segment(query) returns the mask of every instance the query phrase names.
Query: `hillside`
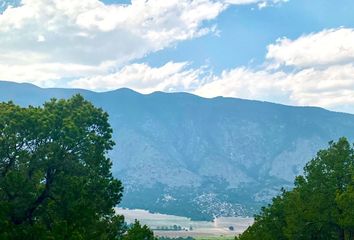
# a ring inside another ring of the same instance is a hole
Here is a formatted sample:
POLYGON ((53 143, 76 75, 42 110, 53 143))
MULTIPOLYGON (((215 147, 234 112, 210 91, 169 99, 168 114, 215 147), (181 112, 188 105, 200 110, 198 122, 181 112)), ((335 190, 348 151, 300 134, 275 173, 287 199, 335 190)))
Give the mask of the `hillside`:
POLYGON ((122 207, 141 208, 164 213, 187 216, 197 219, 206 219, 216 216, 251 215, 275 195, 281 187, 291 185, 295 175, 301 173, 303 166, 318 150, 326 145, 328 141, 344 136, 354 140, 354 115, 332 112, 320 108, 306 107, 294 107, 264 102, 227 98, 207 99, 185 93, 164 93, 160 92, 144 95, 125 89, 102 93, 71 89, 42 89, 30 84, 19 84, 0 81, 0 101, 12 101, 22 105, 38 105, 51 98, 66 98, 76 93, 80 93, 86 98, 109 113, 117 145, 111 153, 114 175, 124 182, 125 192, 122 207))

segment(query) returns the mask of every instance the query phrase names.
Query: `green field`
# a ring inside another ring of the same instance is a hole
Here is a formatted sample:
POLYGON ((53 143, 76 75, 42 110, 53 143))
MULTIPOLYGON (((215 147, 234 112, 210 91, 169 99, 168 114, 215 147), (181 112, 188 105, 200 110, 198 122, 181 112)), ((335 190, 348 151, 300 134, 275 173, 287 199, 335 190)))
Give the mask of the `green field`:
POLYGON ((215 218, 213 222, 201 221, 193 221, 190 219, 185 217, 154 213, 143 210, 116 209, 117 213, 125 216, 125 220, 129 223, 132 223, 136 219, 153 229, 156 236, 173 238, 180 237, 192 237, 198 240, 233 240, 235 235, 242 233, 247 227, 253 223, 253 218, 228 217, 215 218), (172 231, 160 230, 164 227, 170 227, 175 225, 181 228, 177 231, 172 231), (232 231, 228 230, 231 225, 235 229, 232 231))
POLYGON ((234 237, 224 236, 226 237, 197 237, 194 239, 199 240, 234 240, 234 237))

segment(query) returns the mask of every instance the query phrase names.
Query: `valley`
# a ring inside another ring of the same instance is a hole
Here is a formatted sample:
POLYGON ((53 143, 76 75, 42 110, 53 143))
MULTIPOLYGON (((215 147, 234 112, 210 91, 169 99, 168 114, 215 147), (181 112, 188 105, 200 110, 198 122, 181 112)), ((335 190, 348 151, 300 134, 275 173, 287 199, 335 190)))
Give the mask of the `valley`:
POLYGON ((232 237, 245 231, 253 222, 253 218, 233 217, 222 217, 214 219, 213 222, 203 221, 194 221, 189 218, 170 215, 153 213, 143 210, 136 210, 117 208, 116 213, 124 216, 128 224, 133 223, 136 219, 143 224, 145 224, 153 230, 156 236, 163 237, 168 237, 172 238, 181 237, 205 238, 216 237, 232 237))

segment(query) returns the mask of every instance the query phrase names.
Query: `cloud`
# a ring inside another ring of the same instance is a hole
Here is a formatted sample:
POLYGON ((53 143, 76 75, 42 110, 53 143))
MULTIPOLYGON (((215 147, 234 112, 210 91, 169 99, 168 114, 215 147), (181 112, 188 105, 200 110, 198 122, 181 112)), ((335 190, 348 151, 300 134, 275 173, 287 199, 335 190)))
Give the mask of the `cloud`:
POLYGON ((334 110, 351 112, 354 113, 354 29, 346 28, 338 28, 336 29, 326 29, 317 33, 313 33, 305 35, 293 40, 286 38, 279 39, 275 43, 268 46, 268 50, 265 62, 260 69, 251 69, 242 67, 225 71, 219 76, 214 77, 214 81, 208 83, 195 90, 195 93, 205 97, 222 96, 236 97, 269 101, 293 105, 318 106, 334 110))
POLYGON ((278 66, 282 66, 282 65, 302 68, 336 64, 344 64, 354 61, 354 29, 344 28, 340 28, 336 29, 329 29, 303 36, 297 39, 293 40, 286 38, 278 39, 276 43, 268 46, 268 52, 266 58, 278 66))
POLYGON ((94 75, 103 74, 108 72, 113 63, 105 62, 97 66, 74 64, 67 63, 65 64, 58 63, 22 64, 0 64, 0 79, 10 79, 15 82, 30 82, 39 86, 46 87, 54 87, 60 79, 65 78, 79 78, 84 75, 94 75))
POLYGON ((289 94, 288 90, 286 87, 286 82, 287 74, 283 72, 276 72, 272 73, 266 70, 261 70, 257 71, 243 67, 241 67, 226 71, 223 71, 220 76, 214 76, 211 81, 210 81, 194 91, 195 94, 206 97, 217 97, 215 96, 234 97, 248 99, 258 99, 275 102, 282 102, 287 101, 289 94))
POLYGON ((287 44, 279 41, 269 46, 266 61, 261 67, 257 68, 238 67, 224 71, 219 75, 214 74, 206 67, 194 69, 189 67, 188 63, 184 62, 180 63, 170 62, 160 67, 151 67, 146 64, 134 64, 126 66, 115 73, 88 78, 83 78, 70 82, 70 86, 103 90, 113 89, 121 87, 129 87, 144 93, 156 91, 184 91, 191 92, 204 97, 214 97, 218 96, 254 99, 293 105, 318 106, 333 110, 354 112, 354 66, 351 49, 351 34, 354 30, 341 28, 321 31, 321 32, 302 36, 294 40, 286 40, 287 44), (322 52, 316 44, 324 44, 328 44, 322 52), (344 47, 348 50, 343 53, 338 46, 344 47), (274 51, 275 47, 282 51, 274 51), (281 60, 280 56, 284 56, 285 60, 281 60), (291 64, 286 59, 292 59, 291 64), (271 67, 275 63, 277 68, 271 67))
POLYGON ((253 69, 241 67, 225 71, 219 76, 214 76, 213 81, 207 83, 194 91, 198 95, 209 97, 220 96, 236 97, 262 100, 294 105, 318 106, 334 110, 354 113, 354 29, 344 28, 338 28, 336 29, 328 29, 315 33, 305 35, 293 40, 286 38, 279 39, 276 43, 269 45, 266 57, 266 61, 260 69, 253 69))
POLYGON ((219 96, 245 98, 248 99, 255 99, 292 105, 311 106, 318 106, 334 110, 347 111, 354 113, 354 64, 346 64, 344 65, 337 65, 322 69, 308 68, 289 73, 280 70, 274 71, 264 69, 260 70, 256 70, 244 68, 238 68, 223 72, 220 76, 214 77, 214 80, 193 91, 198 95, 206 97, 214 97, 219 96))
POLYGON ((265 7, 277 4, 284 2, 288 2, 290 0, 225 0, 226 3, 240 5, 253 4, 257 4, 260 9, 265 8, 265 7))
MULTIPOLYGON (((204 0, 134 0, 129 4, 106 4, 97 0, 22 0, 20 5, 16 7, 7 7, 5 11, 0 14, 0 66, 3 71, 2 76, 9 80, 21 80, 34 81, 39 78, 51 77, 51 79, 65 77, 55 68, 45 69, 46 66, 62 66, 66 68, 78 67, 78 71, 84 76, 90 76, 93 68, 98 68, 108 62, 113 63, 117 69, 133 60, 139 59, 150 53, 172 46, 178 42, 199 37, 214 31, 215 27, 206 23, 216 18, 227 6, 222 1, 204 0), (34 65, 37 71, 29 71, 25 80, 25 74, 12 74, 14 68, 22 72, 34 65), (89 69, 86 73, 81 69, 89 69)), ((1 6, 6 6, 4 1, 1 6)), ((105 69, 97 69, 102 72, 105 69)))
POLYGON ((243 4, 248 4, 265 3, 277 3, 286 2, 289 0, 226 0, 224 1, 230 4, 242 5, 243 4))
POLYGON ((0 0, 0 13, 4 11, 7 8, 11 6, 15 6, 19 4, 17 3, 21 0, 0 0))
POLYGON ((151 53, 173 46, 179 42, 199 37, 218 30, 210 21, 214 19, 230 5, 235 5, 255 3, 273 3, 283 0, 251 0, 167 0, 132 0, 130 4, 106 4, 98 0, 0 0, 0 67, 3 72, 0 76, 3 79, 15 81, 27 81, 36 83, 47 77, 53 81, 67 76, 70 70, 75 78, 79 72, 83 78, 108 70, 99 66, 105 66, 110 63, 110 71, 118 71, 122 66, 151 53), (21 73, 14 73, 14 69, 18 70, 21 73), (78 66, 75 72, 74 66, 78 66))
POLYGON ((152 67, 146 64, 133 64, 125 66, 118 72, 106 75, 102 75, 74 80, 68 83, 68 87, 83 88, 98 91, 103 91, 115 89, 123 87, 128 87, 142 93, 150 93, 156 91, 174 92, 183 91, 189 92, 208 98, 220 96, 260 100, 292 105, 311 106, 319 106, 333 110, 350 112, 354 113, 354 64, 335 65, 327 68, 318 69, 314 68, 307 68, 296 71, 290 72, 279 70, 270 70, 266 68, 257 70, 244 67, 240 67, 224 71, 219 75, 212 74, 206 67, 196 69, 190 68, 187 62, 171 62, 159 67, 152 67))
POLYGON ((183 62, 177 63, 173 62, 169 62, 160 67, 152 67, 146 64, 133 64, 125 66, 121 69, 118 72, 106 75, 98 75, 98 76, 82 78, 68 82, 68 86, 88 89, 102 91, 110 90, 124 87, 128 87, 137 91, 144 93, 150 93, 156 91, 162 91, 171 92, 191 90, 198 88, 203 82, 202 78, 206 79, 204 70, 203 68, 195 69, 190 69, 187 62, 183 62))
POLYGON ((335 110, 340 110, 351 109, 354 114, 354 64, 350 63, 350 64, 331 66, 323 69, 307 68, 288 76, 287 82, 288 82, 287 88, 291 90, 290 100, 298 105, 309 105, 320 106, 335 110))

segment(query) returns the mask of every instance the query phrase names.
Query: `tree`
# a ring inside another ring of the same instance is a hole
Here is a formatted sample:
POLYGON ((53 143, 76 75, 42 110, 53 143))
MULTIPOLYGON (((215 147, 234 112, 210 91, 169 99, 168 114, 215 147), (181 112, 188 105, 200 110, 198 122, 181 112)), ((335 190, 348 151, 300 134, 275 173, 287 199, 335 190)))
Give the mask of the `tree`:
POLYGON ((307 164, 304 169, 304 175, 296 177, 294 190, 288 191, 283 191, 282 195, 274 198, 272 203, 267 207, 262 209, 261 213, 255 219, 255 224, 237 239, 243 240, 254 239, 280 239, 301 240, 312 239, 330 240, 334 239, 345 240, 350 240, 354 239, 354 149, 350 145, 347 139, 342 138, 337 142, 330 142, 329 148, 318 152, 316 157, 307 164))
MULTIPOLYGON (((354 239, 354 187, 352 184, 346 191, 342 193, 338 193, 336 199, 336 203, 338 204, 339 212, 338 218, 339 220, 339 225, 344 229, 347 239, 354 239)), ((354 178, 353 181, 354 183, 354 178)))
POLYGON ((141 225, 139 222, 140 221, 135 220, 134 224, 128 229, 127 233, 124 237, 123 240, 156 240, 158 239, 154 237, 153 231, 150 230, 146 225, 142 226, 141 225))
POLYGON ((272 204, 268 205, 267 207, 263 207, 260 214, 255 216, 255 223, 244 232, 240 237, 236 237, 235 239, 246 240, 254 240, 258 239, 267 240, 271 240, 275 239, 280 240, 286 239, 283 233, 283 228, 285 224, 284 201, 284 197, 285 199, 287 192, 283 191, 282 195, 278 196, 273 199, 272 204))
POLYGON ((341 210, 336 199, 337 195, 346 192, 348 188, 353 182, 353 168, 354 164, 353 151, 347 139, 342 138, 337 142, 331 142, 328 149, 319 151, 316 157, 307 164, 304 169, 304 175, 297 178, 295 182, 295 188, 292 192, 289 199, 293 199, 296 193, 298 199, 298 203, 289 207, 287 213, 287 218, 288 225, 286 229, 288 237, 294 240, 296 235, 306 235, 310 239, 345 239, 346 231, 340 224, 341 216, 341 210))
POLYGON ((0 103, 0 239, 120 239, 124 231, 124 217, 115 215, 114 208, 121 200, 123 188, 121 182, 113 178, 111 171, 112 164, 106 153, 115 145, 112 139, 112 130, 108 122, 108 114, 85 100, 79 94, 67 100, 52 100, 46 103, 41 107, 31 107, 25 108, 18 106, 11 102, 5 103, 0 103))

